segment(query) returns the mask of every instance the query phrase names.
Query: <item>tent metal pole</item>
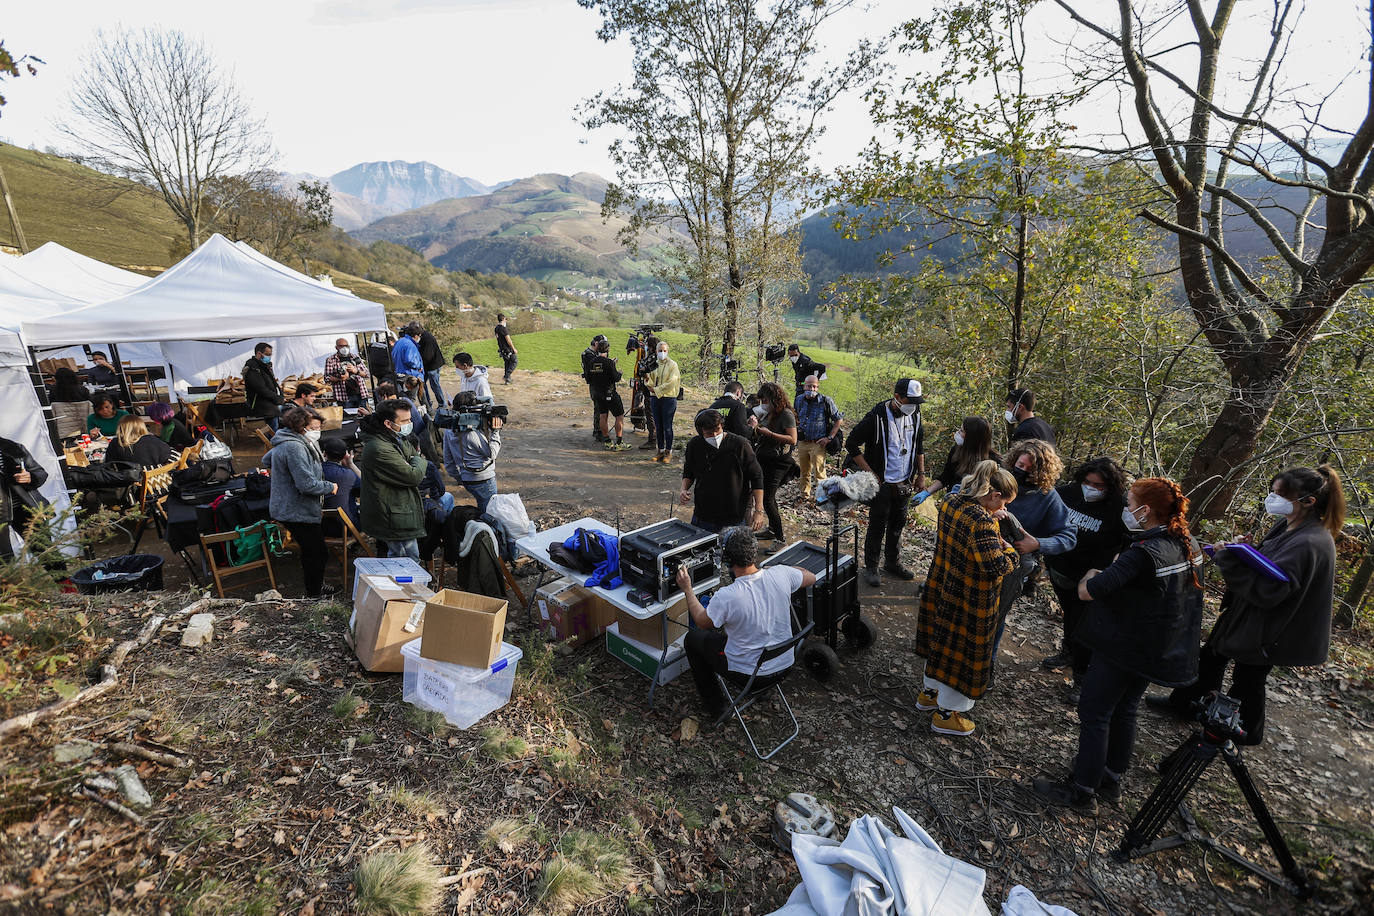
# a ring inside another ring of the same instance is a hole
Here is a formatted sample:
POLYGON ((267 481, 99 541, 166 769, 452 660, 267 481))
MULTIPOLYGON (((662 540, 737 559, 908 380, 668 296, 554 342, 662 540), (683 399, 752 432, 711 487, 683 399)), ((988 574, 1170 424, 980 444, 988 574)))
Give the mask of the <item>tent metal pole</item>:
POLYGON ((49 396, 46 385, 43 380, 41 370, 38 365, 36 348, 29 346, 27 350, 29 357, 28 369, 31 382, 40 403, 44 418, 55 453, 60 459, 64 452, 64 448, 57 430, 55 415, 49 396))
POLYGON ((122 393, 130 407, 132 412, 133 404, 133 400, 132 391, 125 372, 125 368, 119 354, 118 345, 113 343, 108 343, 112 358, 112 361, 118 372, 121 382, 122 393))

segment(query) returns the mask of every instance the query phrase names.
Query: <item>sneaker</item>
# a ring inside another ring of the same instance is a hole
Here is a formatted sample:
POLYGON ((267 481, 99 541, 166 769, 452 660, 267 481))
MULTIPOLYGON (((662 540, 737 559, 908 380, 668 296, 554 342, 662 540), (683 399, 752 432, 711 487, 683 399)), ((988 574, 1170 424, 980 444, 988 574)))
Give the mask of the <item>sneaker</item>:
POLYGON ((1035 792, 1052 805, 1067 807, 1086 815, 1095 815, 1097 811, 1097 800, 1093 793, 1073 783, 1069 779, 1055 780, 1048 777, 1035 777, 1032 786, 1035 792))
POLYGON ((915 573, 898 563, 894 564, 888 564, 883 567, 883 571, 898 579, 905 581, 911 581, 915 579, 915 573))
POLYGON ((918 695, 916 702, 916 709, 923 712, 930 711, 938 710, 937 690, 927 688, 921 690, 918 695))
POLYGON ((623 440, 617 440, 613 446, 614 450, 619 451, 628 450, 632 448, 628 443, 623 442, 623 440))
POLYGON ((1072 663, 1072 659, 1067 650, 1062 649, 1055 654, 1041 660, 1040 667, 1047 670, 1055 670, 1064 668, 1068 666, 1072 663))
POLYGON ((615 450, 617 447, 615 443, 609 439, 603 440, 604 446, 607 450, 615 450))
POLYGON ((864 583, 871 588, 878 588, 882 582, 876 569, 869 567, 865 567, 863 573, 864 583))
POLYGON ((936 709, 932 717, 931 727, 933 732, 945 735, 962 737, 971 735, 975 729, 975 723, 961 712, 947 712, 936 709))
POLYGON ((1067 704, 1075 708, 1078 706, 1081 699, 1081 684, 1073 684, 1064 691, 1064 699, 1067 704))

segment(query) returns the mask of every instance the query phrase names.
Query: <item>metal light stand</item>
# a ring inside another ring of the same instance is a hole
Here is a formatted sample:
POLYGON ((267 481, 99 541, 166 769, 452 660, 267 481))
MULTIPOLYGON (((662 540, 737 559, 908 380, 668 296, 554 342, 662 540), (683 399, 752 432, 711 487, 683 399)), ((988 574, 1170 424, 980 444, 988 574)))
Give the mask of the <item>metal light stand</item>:
POLYGON ((1128 826, 1121 845, 1114 855, 1121 862, 1151 853, 1195 843, 1217 853, 1234 864, 1304 899, 1312 896, 1313 890, 1306 873, 1296 862, 1246 766, 1231 735, 1215 733, 1204 725, 1164 760, 1160 782, 1128 826), (1277 875, 1224 846, 1201 830, 1185 802, 1186 797, 1218 754, 1222 756, 1245 797, 1268 844, 1275 854, 1283 873, 1277 875), (1179 817, 1182 828, 1176 835, 1155 839, 1173 814, 1179 817))

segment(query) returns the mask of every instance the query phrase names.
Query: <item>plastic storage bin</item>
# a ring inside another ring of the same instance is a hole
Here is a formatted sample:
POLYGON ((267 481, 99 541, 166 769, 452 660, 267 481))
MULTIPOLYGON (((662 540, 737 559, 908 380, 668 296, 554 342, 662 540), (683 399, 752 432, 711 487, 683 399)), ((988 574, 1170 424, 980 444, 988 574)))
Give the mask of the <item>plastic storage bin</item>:
POLYGON ((421 708, 442 713, 448 722, 460 729, 467 729, 485 716, 507 704, 512 691, 517 665, 522 656, 521 648, 503 642, 498 659, 488 668, 467 667, 425 658, 420 655, 420 638, 401 646, 404 663, 402 699, 421 708))
POLYGON ((359 557, 354 560, 354 577, 352 594, 357 594, 360 577, 366 575, 380 575, 390 577, 399 582, 411 581, 423 585, 427 584, 432 578, 431 574, 415 561, 405 557, 383 558, 359 557))

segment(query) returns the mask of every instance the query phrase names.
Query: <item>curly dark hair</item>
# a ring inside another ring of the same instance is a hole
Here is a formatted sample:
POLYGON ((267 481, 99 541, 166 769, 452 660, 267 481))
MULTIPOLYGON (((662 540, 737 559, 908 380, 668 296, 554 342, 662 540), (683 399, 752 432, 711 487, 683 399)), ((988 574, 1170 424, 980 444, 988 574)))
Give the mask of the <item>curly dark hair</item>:
POLYGON ((793 412, 793 408, 780 385, 774 382, 766 382, 758 390, 759 403, 768 407, 770 413, 776 416, 786 412, 793 412))
POLYGON ((1089 474, 1095 473, 1101 476, 1107 485, 1107 497, 1112 498, 1125 495, 1127 485, 1126 472, 1112 459, 1106 456, 1087 460, 1075 469, 1072 474, 1072 479, 1075 483, 1083 484, 1089 474))

